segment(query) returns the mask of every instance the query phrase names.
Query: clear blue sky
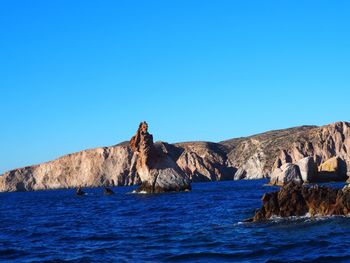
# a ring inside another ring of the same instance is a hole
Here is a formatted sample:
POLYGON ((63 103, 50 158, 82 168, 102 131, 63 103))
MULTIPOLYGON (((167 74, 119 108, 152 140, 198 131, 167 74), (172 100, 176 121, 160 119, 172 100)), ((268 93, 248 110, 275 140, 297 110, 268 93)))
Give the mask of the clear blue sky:
POLYGON ((131 138, 141 120, 147 120, 156 140, 172 142, 195 140, 218 141, 234 137, 244 136, 273 129, 309 124, 321 125, 340 120, 349 121, 350 75, 350 1, 219 1, 190 0, 158 1, 23 1, 9 0, 0 2, 0 124, 0 173, 6 170, 50 160, 61 155, 92 147, 112 145, 131 138))

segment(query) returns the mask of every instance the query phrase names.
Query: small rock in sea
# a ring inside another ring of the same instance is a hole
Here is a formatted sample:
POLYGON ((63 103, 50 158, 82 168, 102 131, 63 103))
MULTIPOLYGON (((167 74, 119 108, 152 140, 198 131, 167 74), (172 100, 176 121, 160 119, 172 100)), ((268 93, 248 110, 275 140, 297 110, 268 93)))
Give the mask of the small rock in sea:
POLYGON ((76 194, 76 195, 80 196, 85 195, 85 193, 81 188, 80 186, 78 189, 77 187, 76 194))
POLYGON ((104 190, 104 195, 113 195, 114 193, 114 192, 111 188, 105 187, 104 190))

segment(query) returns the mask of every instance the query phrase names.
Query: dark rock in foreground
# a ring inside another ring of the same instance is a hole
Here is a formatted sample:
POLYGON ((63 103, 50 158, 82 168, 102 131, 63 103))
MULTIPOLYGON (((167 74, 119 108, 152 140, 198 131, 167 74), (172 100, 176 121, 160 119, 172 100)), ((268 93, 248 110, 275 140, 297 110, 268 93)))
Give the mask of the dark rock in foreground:
POLYGON ((350 192, 347 187, 339 189, 316 185, 312 186, 304 186, 300 184, 292 182, 282 187, 279 191, 267 193, 262 197, 262 207, 257 210, 253 218, 246 220, 255 222, 265 220, 274 217, 282 217, 303 216, 307 215, 311 217, 318 216, 341 215, 348 215, 350 210, 350 192))

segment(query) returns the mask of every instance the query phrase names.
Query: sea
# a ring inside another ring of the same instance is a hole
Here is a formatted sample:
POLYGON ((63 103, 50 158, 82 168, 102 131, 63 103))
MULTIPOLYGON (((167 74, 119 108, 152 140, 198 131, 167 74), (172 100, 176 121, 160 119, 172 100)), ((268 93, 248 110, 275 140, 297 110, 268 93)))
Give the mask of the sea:
POLYGON ((105 196, 102 188, 83 189, 87 194, 77 197, 74 190, 54 190, 30 192, 0 193, 0 262, 6 262, 350 262, 350 217, 332 217, 310 218, 306 217, 285 219, 275 218, 266 222, 254 223, 243 223, 244 219, 252 217, 256 209, 261 206, 261 197, 266 192, 278 190, 274 187, 266 186, 266 180, 243 180, 192 184, 192 192, 158 194, 133 194, 134 187, 114 187, 115 195, 105 196))

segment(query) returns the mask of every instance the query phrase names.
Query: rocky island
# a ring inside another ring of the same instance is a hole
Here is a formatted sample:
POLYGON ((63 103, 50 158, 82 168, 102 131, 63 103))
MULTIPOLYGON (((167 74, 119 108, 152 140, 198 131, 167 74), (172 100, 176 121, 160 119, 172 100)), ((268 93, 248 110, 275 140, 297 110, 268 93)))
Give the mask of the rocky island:
POLYGON ((188 183, 184 176, 192 182, 271 178, 271 184, 283 185, 291 181, 304 182, 346 181, 350 172, 350 124, 346 122, 338 122, 324 126, 304 126, 281 130, 272 131, 247 137, 228 140, 217 143, 209 142, 190 142, 170 144, 163 142, 155 142, 148 132, 145 124, 141 125, 137 133, 130 142, 125 142, 114 146, 97 148, 66 155, 55 160, 40 164, 12 170, 0 176, 0 191, 28 191, 49 189, 108 186, 141 185, 140 191, 157 192, 168 188, 167 184, 168 176, 172 175, 174 180, 180 182, 179 188, 168 187, 174 190, 184 190, 188 188, 188 183), (143 179, 148 183, 140 184, 143 179))

